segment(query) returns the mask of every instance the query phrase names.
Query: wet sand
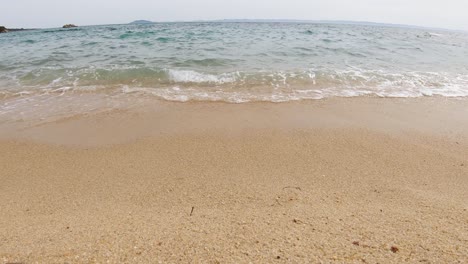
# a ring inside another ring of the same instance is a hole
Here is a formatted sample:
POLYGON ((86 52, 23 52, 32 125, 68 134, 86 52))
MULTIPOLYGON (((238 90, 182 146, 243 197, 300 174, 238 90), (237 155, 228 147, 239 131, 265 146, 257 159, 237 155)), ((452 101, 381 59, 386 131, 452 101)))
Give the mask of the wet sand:
POLYGON ((278 104, 262 103, 237 105, 217 103, 172 103, 151 101, 132 108, 70 117, 52 121, 3 122, 0 127, 0 262, 42 263, 123 262, 176 262, 269 263, 273 262, 402 263, 465 263, 468 258, 468 100, 435 98, 407 99, 350 98, 278 104))

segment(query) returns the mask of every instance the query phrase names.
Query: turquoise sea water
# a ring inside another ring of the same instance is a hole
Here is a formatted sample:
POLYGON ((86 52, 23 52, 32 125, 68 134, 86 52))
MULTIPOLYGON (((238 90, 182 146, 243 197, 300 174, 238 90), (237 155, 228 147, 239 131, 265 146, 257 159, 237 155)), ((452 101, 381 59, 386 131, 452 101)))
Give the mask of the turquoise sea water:
POLYGON ((468 33, 407 28, 352 25, 280 23, 159 23, 146 25, 118 25, 82 27, 70 29, 48 29, 0 34, 0 98, 4 103, 0 108, 0 112, 4 112, 6 99, 9 111, 14 107, 16 100, 31 101, 38 97, 73 94, 125 96, 151 96, 165 100, 184 101, 197 100, 234 102, 265 101, 277 102, 334 97, 373 96, 383 97, 456 96, 468 96, 468 33))

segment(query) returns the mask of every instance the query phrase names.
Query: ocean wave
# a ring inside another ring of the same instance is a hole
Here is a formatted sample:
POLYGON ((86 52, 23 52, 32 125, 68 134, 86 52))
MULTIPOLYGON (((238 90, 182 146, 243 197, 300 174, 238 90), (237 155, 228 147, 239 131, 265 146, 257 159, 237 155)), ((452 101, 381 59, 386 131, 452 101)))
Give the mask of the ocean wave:
POLYGON ((236 81, 236 73, 225 73, 217 75, 200 73, 195 71, 189 70, 175 70, 169 69, 167 72, 170 80, 177 83, 213 83, 217 84, 232 83, 236 81))
POLYGON ((58 33, 71 32, 82 31, 82 29, 80 28, 73 28, 65 29, 59 28, 61 29, 42 30, 39 32, 44 33, 58 33))
POLYGON ((464 90, 442 89, 399 90, 401 91, 381 89, 374 90, 366 89, 335 89, 331 88, 318 90, 316 89, 304 90, 306 89, 288 91, 286 90, 264 89, 257 91, 247 91, 231 90, 211 89, 211 90, 192 88, 182 88, 177 86, 169 88, 128 87, 124 86, 121 91, 128 94, 137 94, 143 96, 154 96, 164 100, 178 102, 200 101, 215 102, 237 103, 258 102, 269 102, 278 103, 294 101, 311 100, 317 100, 336 97, 349 98, 358 97, 403 98, 414 98, 431 96, 454 97, 468 97, 468 91, 464 90))
POLYGON ((240 71, 215 73, 181 69, 159 69, 144 66, 143 62, 136 61, 124 67, 96 68, 90 67, 71 69, 65 69, 58 67, 46 67, 28 72, 18 72, 18 75, 0 76, 0 85, 9 87, 13 90, 23 90, 28 89, 40 91, 44 89, 66 87, 87 87, 91 86, 102 87, 119 87, 123 86, 164 88, 179 87, 186 89, 196 89, 203 90, 218 89, 218 93, 233 91, 259 92, 270 93, 274 91, 283 91, 287 93, 301 92, 305 90, 324 91, 333 90, 339 96, 346 93, 341 91, 363 91, 385 96, 393 94, 407 93, 413 95, 424 94, 422 95, 465 96, 468 92, 468 74, 457 74, 446 72, 392 72, 380 70, 368 70, 352 67, 342 70, 320 69, 307 69, 287 71, 282 70, 270 71, 240 71))
POLYGON ((0 38, 0 114, 8 115, 15 111, 21 119, 24 113, 46 112, 53 114, 63 111, 102 109, 101 99, 109 103, 104 106, 112 108, 117 101, 138 104, 140 98, 154 98, 178 102, 197 101, 217 101, 233 103, 256 102, 284 102, 302 100, 317 100, 333 97, 399 97, 404 98, 430 96, 457 97, 468 97, 468 34, 460 32, 356 25, 341 25, 277 23, 157 23, 149 25, 124 25, 90 26, 71 29, 55 29, 28 31, 18 34, 3 34, 0 38))
MULTIPOLYGON (((29 89, 25 87, 20 90, 0 90, 0 116, 7 117, 13 113, 22 120, 23 116, 48 113, 52 115, 60 116, 62 111, 72 114, 94 111, 105 108, 110 109, 117 106, 124 107, 131 105, 137 105, 140 100, 149 100, 153 99, 175 102, 220 102, 240 104, 240 103, 261 102, 281 103, 294 101, 315 100, 340 97, 344 98, 367 97, 392 98, 412 98, 433 96, 452 97, 468 97, 468 90, 461 86, 432 87, 432 88, 418 86, 404 89, 394 89, 389 86, 372 87, 368 86, 342 87, 337 86, 319 87, 298 87, 294 88, 288 87, 260 86, 241 89, 237 87, 220 85, 216 86, 191 85, 183 86, 181 82, 164 86, 148 87, 133 85, 122 85, 114 86, 102 85, 47 87, 40 89, 29 89), (52 105, 48 106, 52 102, 60 102, 60 106, 52 105)), ((58 79, 54 81, 58 83, 62 80, 58 79)), ((203 75, 203 81, 208 80, 203 75)))
POLYGON ((174 63, 174 66, 181 67, 212 67, 225 66, 230 64, 234 64, 234 60, 222 59, 211 58, 207 58, 205 59, 193 59, 185 60, 181 62, 178 62, 174 63))

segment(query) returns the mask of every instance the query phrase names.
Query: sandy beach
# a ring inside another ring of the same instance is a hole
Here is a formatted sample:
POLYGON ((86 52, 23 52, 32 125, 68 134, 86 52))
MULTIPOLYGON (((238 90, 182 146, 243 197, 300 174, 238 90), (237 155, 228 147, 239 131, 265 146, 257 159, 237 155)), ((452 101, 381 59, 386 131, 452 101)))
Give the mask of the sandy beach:
POLYGON ((175 103, 152 100, 131 108, 69 117, 56 120, 28 120, 0 123, 0 263, 7 263, 213 263, 403 263, 467 263, 468 256, 468 100, 433 97, 400 99, 361 97, 282 103, 225 104, 221 103, 175 103))

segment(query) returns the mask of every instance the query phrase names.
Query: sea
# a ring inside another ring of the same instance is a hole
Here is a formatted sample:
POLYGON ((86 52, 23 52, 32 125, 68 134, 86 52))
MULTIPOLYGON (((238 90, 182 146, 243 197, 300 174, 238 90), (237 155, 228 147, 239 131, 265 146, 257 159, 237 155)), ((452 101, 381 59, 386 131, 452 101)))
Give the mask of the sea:
POLYGON ((311 23, 259 23, 191 22, 86 26, 68 29, 54 28, 0 34, 0 119, 17 120, 39 115, 69 115, 73 113, 118 108, 125 104, 137 104, 143 98, 180 102, 209 101, 232 103, 267 102, 279 103, 302 100, 318 100, 334 97, 421 97, 428 96, 451 97, 468 97, 468 32, 374 25, 311 23))

